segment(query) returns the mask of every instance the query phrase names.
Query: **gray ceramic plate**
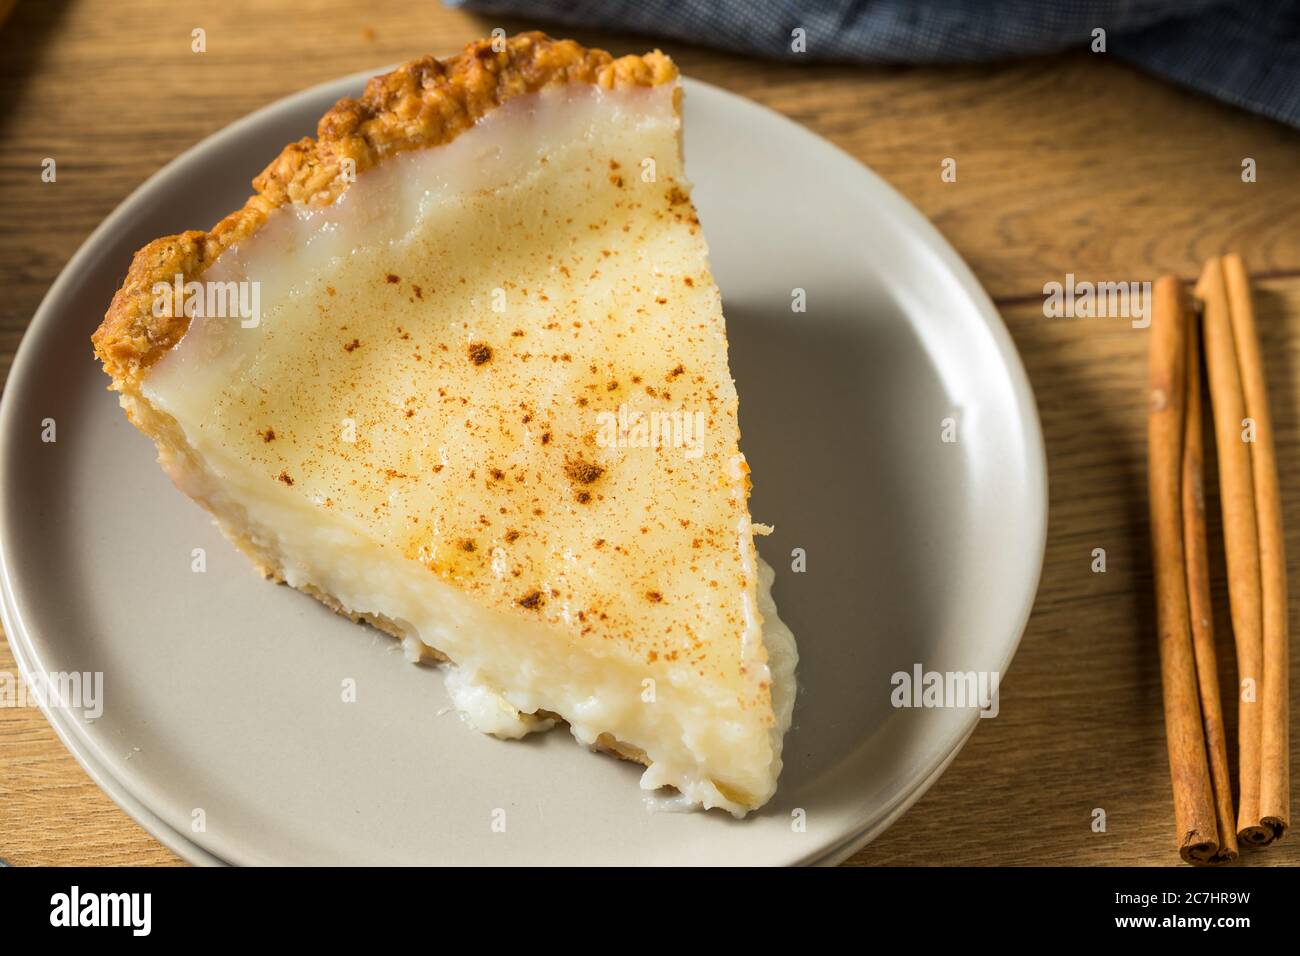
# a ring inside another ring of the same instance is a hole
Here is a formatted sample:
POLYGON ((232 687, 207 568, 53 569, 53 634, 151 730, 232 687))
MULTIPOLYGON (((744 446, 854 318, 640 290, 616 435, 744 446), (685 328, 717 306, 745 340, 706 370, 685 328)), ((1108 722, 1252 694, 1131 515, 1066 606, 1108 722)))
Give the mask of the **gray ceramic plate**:
POLYGON ((357 93, 365 77, 349 77, 278 102, 198 145, 145 183, 91 236, 50 290, 18 351, 0 410, 0 507, 4 624, 23 670, 103 673, 104 711, 93 723, 73 708, 46 708, 60 736, 98 783, 146 827, 190 860, 244 863, 692 863, 773 864, 840 860, 896 819, 939 775, 978 722, 972 709, 893 709, 890 676, 919 662, 932 671, 1006 671, 1033 601, 1045 539, 1046 481, 1041 435, 1028 382, 1000 318, 964 263, 920 214, 870 171, 801 127, 719 89, 687 81, 687 163, 726 308, 745 448, 754 472, 753 514, 778 529, 760 548, 777 570, 776 599, 800 643, 799 700, 780 789, 770 806, 742 823, 720 814, 649 813, 633 766, 584 752, 562 730, 523 742, 503 742, 469 731, 449 708, 439 672, 405 664, 394 641, 334 616, 309 598, 264 582, 155 466, 152 445, 124 420, 87 343, 135 249, 157 235, 210 224, 244 200, 250 179, 284 143, 313 131, 315 120, 337 97, 357 93), (340 681, 352 677, 360 690, 357 703, 340 703, 340 681), (191 550, 207 549, 207 573, 191 571, 191 550), (792 289, 806 290, 807 312, 791 312, 792 289), (791 571, 793 548, 807 551, 807 572, 791 571), (957 420, 957 442, 941 441, 942 421, 957 420), (44 420, 55 421, 57 441, 42 441, 44 420))

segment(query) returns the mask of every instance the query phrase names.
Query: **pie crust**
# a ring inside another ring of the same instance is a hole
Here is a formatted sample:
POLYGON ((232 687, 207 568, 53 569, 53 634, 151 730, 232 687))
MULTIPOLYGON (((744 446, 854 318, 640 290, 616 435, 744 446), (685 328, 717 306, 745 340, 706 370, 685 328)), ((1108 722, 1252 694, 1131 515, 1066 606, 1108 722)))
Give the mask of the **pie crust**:
POLYGON ((660 86, 674 81, 679 75, 673 62, 660 51, 614 58, 604 50, 584 48, 572 40, 555 40, 538 31, 506 39, 474 41, 459 56, 443 61, 427 55, 369 81, 361 99, 342 98, 319 122, 316 139, 306 138, 290 145, 251 182, 255 191, 242 208, 225 217, 208 232, 194 230, 154 240, 138 251, 92 342, 116 390, 134 390, 144 372, 185 335, 190 319, 167 308, 155 316, 154 283, 170 283, 178 273, 185 282, 196 278, 226 249, 256 232, 275 208, 291 203, 313 206, 329 206, 344 192, 353 176, 400 152, 448 143, 506 100, 554 86, 583 83, 610 89, 660 86), (355 166, 344 175, 346 160, 355 166))

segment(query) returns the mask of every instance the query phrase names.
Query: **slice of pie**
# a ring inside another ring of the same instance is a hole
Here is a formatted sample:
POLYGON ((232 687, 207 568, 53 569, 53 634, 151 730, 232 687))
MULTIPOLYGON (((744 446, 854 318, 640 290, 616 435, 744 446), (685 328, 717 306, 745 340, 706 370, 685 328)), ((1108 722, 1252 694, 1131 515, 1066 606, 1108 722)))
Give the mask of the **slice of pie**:
POLYGON ((773 796, 793 704, 795 649, 770 600, 771 571, 757 560, 722 311, 681 163, 678 71, 662 52, 621 58, 529 33, 504 41, 474 43, 453 60, 423 58, 370 82, 361 100, 342 100, 320 120, 317 137, 289 145, 253 183, 257 194, 211 230, 157 239, 139 252, 92 342, 131 421, 153 439, 173 483, 213 514, 227 536, 267 574, 402 639, 411 655, 455 665, 447 683, 458 706, 478 728, 508 738, 566 721, 578 741, 644 763, 643 788, 675 787, 689 802, 742 815, 773 796))

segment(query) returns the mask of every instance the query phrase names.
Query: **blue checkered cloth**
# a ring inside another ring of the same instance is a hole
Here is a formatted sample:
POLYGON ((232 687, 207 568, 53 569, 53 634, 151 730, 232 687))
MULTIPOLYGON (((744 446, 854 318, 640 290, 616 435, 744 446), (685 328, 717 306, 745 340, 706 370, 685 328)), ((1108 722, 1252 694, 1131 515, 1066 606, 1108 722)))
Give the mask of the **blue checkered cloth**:
POLYGON ((910 0, 443 0, 446 4, 481 13, 514 15, 586 28, 631 31, 782 59, 801 58, 883 64, 973 62, 1091 47, 1096 29, 1104 29, 1106 51, 1155 74, 1296 127, 1300 127, 1300 0, 910 0), (804 53, 794 52, 795 30, 803 30, 804 53))

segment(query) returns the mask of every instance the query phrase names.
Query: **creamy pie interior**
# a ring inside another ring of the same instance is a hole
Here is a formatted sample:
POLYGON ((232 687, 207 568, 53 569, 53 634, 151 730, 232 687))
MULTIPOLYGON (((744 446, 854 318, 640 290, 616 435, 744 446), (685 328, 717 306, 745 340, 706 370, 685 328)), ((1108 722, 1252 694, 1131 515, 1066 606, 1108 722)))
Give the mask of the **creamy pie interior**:
MULTIPOLYGON (((650 80, 632 83, 549 80, 529 89, 527 70, 550 40, 529 34, 494 60, 478 44, 468 69, 496 69, 499 101, 447 140, 344 165, 328 187, 337 195, 278 202, 197 269, 159 256, 152 295, 195 281, 201 289, 179 333, 154 334, 148 317, 109 316, 95 341, 130 417, 158 444, 161 463, 178 487, 212 512, 226 534, 270 575, 403 639, 410 657, 448 661, 448 686, 458 708, 483 731, 512 738, 565 721, 578 741, 644 762, 643 788, 675 787, 692 803, 742 814, 768 801, 775 789, 794 698, 795 645, 770 599, 772 572, 757 559, 720 301, 682 167, 678 82, 660 54, 650 80), (513 70, 525 76, 521 87, 500 96, 513 70)), ((421 105, 439 97, 416 89, 421 105)))

